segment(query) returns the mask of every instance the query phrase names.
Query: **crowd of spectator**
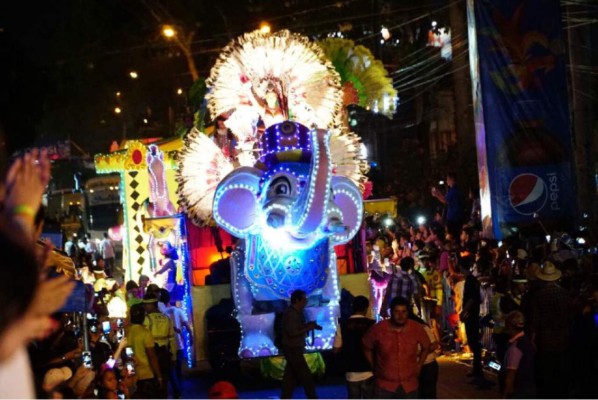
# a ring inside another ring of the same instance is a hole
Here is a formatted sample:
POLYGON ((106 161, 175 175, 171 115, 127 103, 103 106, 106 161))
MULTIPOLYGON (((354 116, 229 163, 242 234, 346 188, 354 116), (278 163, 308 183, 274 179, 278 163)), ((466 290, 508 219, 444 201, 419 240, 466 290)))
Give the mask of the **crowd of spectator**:
POLYGON ((191 328, 179 303, 171 304, 170 292, 150 283, 149 277, 142 276, 138 282, 130 281, 125 284, 114 263, 114 252, 107 237, 96 249, 88 237, 67 244, 65 249, 70 255, 40 239, 44 218, 41 198, 50 178, 50 162, 46 153, 34 150, 14 160, 0 187, 0 245, 3 253, 0 280, 3 305, 0 320, 0 398, 153 398, 180 397, 180 380, 186 356, 183 350, 183 336, 191 333, 191 328))
MULTIPOLYGON (((598 395, 598 386, 592 377, 598 375, 598 279, 595 253, 587 235, 580 240, 582 247, 565 232, 553 232, 550 238, 512 236, 502 241, 482 237, 478 203, 471 201, 467 210, 453 176, 448 174, 447 191, 433 189, 431 194, 443 206, 430 222, 393 218, 388 215, 368 216, 367 244, 368 262, 375 320, 387 323, 393 320, 393 305, 399 298, 406 301, 411 319, 421 321, 431 332, 431 344, 437 343, 436 355, 445 352, 471 354, 471 383, 482 389, 490 389, 489 370, 498 370, 498 389, 502 395, 514 397, 594 397, 598 395)), ((427 393, 426 397, 434 397, 436 382, 426 378, 419 390, 427 393)), ((413 392, 411 384, 403 384, 399 372, 392 384, 404 387, 403 394, 413 392)), ((379 389, 388 391, 391 387, 382 385, 385 378, 377 377, 375 364, 373 372, 379 389)), ((366 349, 376 347, 368 340, 366 349)))

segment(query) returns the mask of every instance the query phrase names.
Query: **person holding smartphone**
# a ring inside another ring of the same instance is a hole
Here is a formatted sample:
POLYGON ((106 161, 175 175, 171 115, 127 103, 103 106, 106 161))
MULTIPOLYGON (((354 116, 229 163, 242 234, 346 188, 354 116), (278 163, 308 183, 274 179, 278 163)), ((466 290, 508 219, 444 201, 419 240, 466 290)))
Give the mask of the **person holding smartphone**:
POLYGON ((94 370, 98 371, 102 364, 106 362, 110 357, 113 353, 111 346, 107 343, 105 341, 101 340, 103 335, 104 335, 103 324, 98 327, 98 322, 90 324, 89 333, 89 345, 91 353, 92 363, 94 370))
POLYGON ((431 187, 431 195, 443 204, 445 205, 445 223, 448 230, 454 238, 459 237, 460 230, 462 226, 464 217, 463 208, 463 201, 461 193, 456 184, 456 176, 453 172, 447 174, 446 182, 448 189, 445 195, 435 187, 431 187))
POLYGON ((130 325, 125 328, 125 335, 130 346, 135 355, 137 362, 136 368, 137 384, 137 390, 133 395, 137 398, 162 398, 160 389, 164 386, 163 378, 161 373, 155 348, 154 338, 150 331, 143 325, 145 317, 145 312, 142 304, 136 304, 131 307, 130 314, 130 325))

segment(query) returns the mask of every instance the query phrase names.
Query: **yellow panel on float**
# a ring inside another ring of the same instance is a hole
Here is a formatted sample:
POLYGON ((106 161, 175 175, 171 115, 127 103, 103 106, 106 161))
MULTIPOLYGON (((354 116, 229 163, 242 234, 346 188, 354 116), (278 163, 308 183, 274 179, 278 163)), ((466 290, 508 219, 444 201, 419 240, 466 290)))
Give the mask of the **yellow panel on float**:
POLYGON ((388 198, 384 199, 366 200, 364 202, 364 210, 367 215, 384 214, 388 213, 392 218, 396 218, 397 214, 397 199, 388 198))
MULTIPOLYGON (((150 195, 149 176, 146 158, 149 144, 145 144, 140 141, 126 141, 122 149, 108 154, 99 154, 94 157, 96 172, 100 174, 119 172, 121 177, 120 190, 120 195, 123 202, 124 217, 123 248, 123 258, 122 262, 126 280, 132 279, 137 281, 140 274, 150 274, 150 257, 148 249, 149 235, 144 232, 143 220, 149 216, 147 207, 150 195)), ((178 204, 176 174, 176 150, 182 146, 182 140, 177 139, 154 143, 164 154, 164 165, 169 199, 174 205, 178 204)))

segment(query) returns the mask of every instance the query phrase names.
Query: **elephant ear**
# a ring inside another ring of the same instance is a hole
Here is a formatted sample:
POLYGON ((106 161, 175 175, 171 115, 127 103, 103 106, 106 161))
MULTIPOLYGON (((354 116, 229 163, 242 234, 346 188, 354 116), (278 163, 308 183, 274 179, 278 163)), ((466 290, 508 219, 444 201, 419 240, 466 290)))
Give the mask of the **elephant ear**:
POLYGON ((217 224, 234 236, 241 238, 246 237, 254 228, 256 222, 259 214, 260 208, 257 198, 262 171, 252 167, 241 167, 228 174, 219 184, 215 192, 213 204, 213 217, 217 224))
POLYGON ((348 228, 345 232, 332 235, 331 238, 334 245, 348 242, 357 232, 360 229, 363 217, 363 202, 360 191, 356 184, 348 178, 340 176, 333 176, 331 186, 334 203, 340 211, 342 215, 342 223, 348 228))

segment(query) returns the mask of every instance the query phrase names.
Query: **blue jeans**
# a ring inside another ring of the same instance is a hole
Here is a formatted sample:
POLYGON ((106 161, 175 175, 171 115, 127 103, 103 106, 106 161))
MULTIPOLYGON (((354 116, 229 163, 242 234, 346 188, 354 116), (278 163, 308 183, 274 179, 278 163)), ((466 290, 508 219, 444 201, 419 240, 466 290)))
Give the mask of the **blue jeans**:
POLYGON ((347 383, 348 399, 368 399, 373 398, 374 392, 374 383, 375 379, 373 376, 362 381, 348 382, 347 383))

